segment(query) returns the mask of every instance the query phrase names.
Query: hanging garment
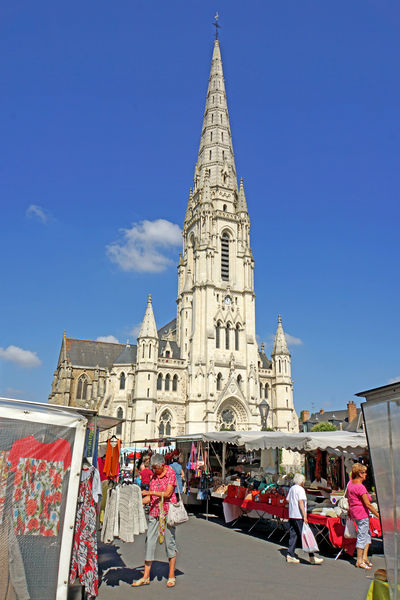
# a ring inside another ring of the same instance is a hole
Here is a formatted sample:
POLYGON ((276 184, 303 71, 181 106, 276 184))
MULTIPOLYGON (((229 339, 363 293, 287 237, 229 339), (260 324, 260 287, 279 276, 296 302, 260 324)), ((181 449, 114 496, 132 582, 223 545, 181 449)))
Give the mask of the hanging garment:
POLYGON ((70 446, 69 442, 61 438, 49 444, 39 442, 31 435, 14 443, 9 454, 8 459, 11 471, 15 473, 14 479, 13 502, 13 526, 16 534, 51 537, 58 536, 59 528, 63 481, 66 470, 70 467, 71 461, 70 446))
POLYGON ((98 457, 98 459, 97 463, 101 481, 103 481, 107 480, 107 478, 105 474, 104 475, 105 457, 98 457))
POLYGON ((0 525, 3 520, 3 516, 5 501, 8 473, 8 459, 9 451, 0 451, 0 525))
POLYGON ((113 479, 117 477, 119 473, 119 461, 121 441, 119 440, 115 440, 115 446, 110 438, 107 443, 106 457, 103 471, 106 477, 110 479, 113 479))
POLYGON ((132 483, 128 485, 120 485, 108 491, 107 500, 101 536, 101 540, 106 543, 112 543, 115 537, 127 542, 134 542, 134 536, 143 533, 147 530, 147 524, 143 507, 140 487, 132 483))
POLYGON ((28 591, 24 566, 18 542, 13 529, 7 519, 5 519, 0 526, 0 538, 3 542, 0 545, 0 600, 29 600, 30 596, 28 591), (4 543, 4 539, 9 542, 4 543))
POLYGON ((89 474, 80 483, 78 502, 78 506, 76 515, 70 575, 70 583, 73 584, 78 575, 80 583, 85 587, 86 592, 90 598, 96 597, 98 593, 98 563, 96 529, 96 516, 95 501, 93 495, 93 481, 96 469, 93 467, 88 468, 89 474))

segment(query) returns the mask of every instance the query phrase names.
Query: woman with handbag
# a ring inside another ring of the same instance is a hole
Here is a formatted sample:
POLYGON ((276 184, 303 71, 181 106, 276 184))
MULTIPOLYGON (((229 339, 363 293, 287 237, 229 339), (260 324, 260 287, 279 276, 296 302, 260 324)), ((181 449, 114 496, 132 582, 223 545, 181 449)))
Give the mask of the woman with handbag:
POLYGON ((356 541, 357 556, 356 567, 371 570, 372 564, 368 558, 368 552, 371 541, 371 537, 369 531, 369 511, 379 519, 379 514, 371 503, 371 498, 366 489, 364 482, 367 476, 367 467, 360 463, 355 463, 352 468, 351 479, 348 484, 346 491, 346 495, 349 505, 349 518, 355 521, 357 525, 357 543, 356 541))
MULTIPOLYGON (((307 503, 306 494, 304 488, 305 478, 304 474, 296 473, 293 478, 293 484, 286 498, 289 504, 289 524, 290 534, 288 551, 286 559, 288 563, 300 563, 300 560, 296 557, 295 553, 297 541, 302 541, 303 525, 308 524, 307 515, 307 503)), ((307 550, 309 553, 309 559, 311 564, 321 564, 323 559, 314 555, 314 552, 307 550)))
POLYGON ((167 516, 170 503, 176 503, 177 501, 174 490, 176 486, 176 476, 174 471, 171 467, 166 465, 164 456, 155 453, 151 458, 151 464, 153 475, 149 486, 149 490, 142 490, 143 504, 150 504, 148 528, 147 533, 145 563, 143 577, 132 583, 132 587, 136 587, 150 584, 150 573, 157 543, 165 543, 166 552, 169 562, 169 572, 167 584, 169 588, 175 586, 175 566, 177 553, 175 535, 175 527, 167 524, 167 516))

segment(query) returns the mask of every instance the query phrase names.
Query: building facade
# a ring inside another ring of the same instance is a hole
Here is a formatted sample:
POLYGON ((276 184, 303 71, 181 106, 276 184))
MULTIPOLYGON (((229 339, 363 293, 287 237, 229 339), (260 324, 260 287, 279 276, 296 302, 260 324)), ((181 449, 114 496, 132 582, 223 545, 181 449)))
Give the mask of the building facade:
POLYGON ((291 377, 291 360, 280 315, 271 358, 266 357, 263 344, 259 350, 256 338, 254 278, 254 261, 250 244, 250 222, 243 181, 237 179, 219 41, 214 44, 198 158, 195 168, 193 186, 190 190, 183 228, 183 246, 178 265, 177 317, 157 331, 150 295, 136 346, 64 338, 49 400, 57 404, 84 406, 98 409, 101 413, 125 418, 117 432, 126 446, 135 440, 223 429, 261 429, 259 405, 264 398, 269 404, 268 427, 284 431, 298 431, 298 420, 293 403, 293 383, 291 377))

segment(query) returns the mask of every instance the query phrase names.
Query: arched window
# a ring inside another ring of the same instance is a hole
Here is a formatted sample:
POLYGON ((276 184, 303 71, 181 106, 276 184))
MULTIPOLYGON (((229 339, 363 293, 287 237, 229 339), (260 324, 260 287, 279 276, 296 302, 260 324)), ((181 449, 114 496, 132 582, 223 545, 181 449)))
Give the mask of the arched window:
POLYGON ((239 334, 240 328, 239 324, 236 325, 235 334, 235 350, 238 351, 239 349, 239 334))
POLYGON ((178 378, 179 377, 175 374, 173 378, 172 385, 172 389, 173 391, 177 391, 178 378))
POLYGON ((119 386, 120 390, 124 390, 125 389, 126 377, 124 372, 123 371, 120 375, 120 382, 119 386))
POLYGON ((265 384, 265 398, 268 399, 268 384, 265 384))
POLYGON ((260 398, 262 398, 263 394, 263 386, 260 382, 260 398))
POLYGON ((162 390, 162 377, 161 373, 159 373, 157 379, 157 390, 162 390))
POLYGON ((217 390, 220 391, 222 387, 222 374, 220 373, 218 373, 217 378, 217 390))
POLYGON ((216 348, 220 348, 220 335, 221 325, 220 321, 218 321, 216 327, 216 348))
POLYGON ((237 377, 237 383, 239 388, 241 389, 242 383, 242 376, 239 374, 237 377))
POLYGON ((223 233, 221 240, 221 278, 225 281, 229 281, 229 237, 227 233, 223 233))
POLYGON ((281 372, 281 361, 279 358, 278 363, 278 368, 280 374, 281 372))
POLYGON ((77 388, 76 398, 80 400, 86 400, 87 398, 88 385, 88 381, 85 375, 83 375, 79 378, 77 388))
POLYGON ((145 358, 145 346, 143 343, 143 348, 142 357, 145 358))
POLYGON ((152 348, 151 344, 149 344, 149 358, 151 358, 151 352, 152 348))
POLYGON ((171 424, 172 418, 171 414, 168 410, 164 410, 160 417, 159 430, 159 435, 160 437, 169 436, 171 435, 171 424))
POLYGON ((169 391, 170 387, 170 376, 168 373, 165 378, 165 391, 169 391))
POLYGON ((226 326, 226 330, 225 347, 227 349, 229 349, 230 345, 230 326, 231 328, 229 321, 226 326))
MULTIPOLYGON (((116 435, 122 436, 122 423, 119 423, 116 428, 116 435)), ((119 419, 123 419, 123 410, 120 406, 117 411, 117 418, 119 419)))

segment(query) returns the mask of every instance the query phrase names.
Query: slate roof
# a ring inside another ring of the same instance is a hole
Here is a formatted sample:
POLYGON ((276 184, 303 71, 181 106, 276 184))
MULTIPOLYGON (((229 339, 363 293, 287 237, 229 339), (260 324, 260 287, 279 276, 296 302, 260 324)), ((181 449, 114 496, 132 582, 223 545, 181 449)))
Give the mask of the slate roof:
POLYGON ((71 364, 77 366, 90 367, 95 368, 97 365, 102 368, 110 368, 114 363, 116 358, 121 354, 126 345, 122 344, 86 340, 66 338, 66 348, 67 356, 71 364))
POLYGON ((178 346, 176 342, 174 341, 160 340, 159 343, 159 353, 158 351, 159 356, 162 356, 166 347, 168 343, 170 347, 171 348, 172 354, 170 358, 180 358, 180 351, 178 346))
POLYGON ((355 432, 359 431, 358 424, 359 426, 359 420, 361 426, 362 422, 360 419, 361 408, 357 408, 357 415, 349 424, 348 417, 348 410, 325 411, 322 413, 319 412, 311 414, 308 420, 303 423, 307 424, 312 427, 316 424, 324 422, 334 421, 338 421, 342 423, 342 429, 345 431, 351 431, 355 432))
POLYGON ((176 329, 176 318, 175 318, 162 327, 157 331, 158 335, 159 339, 160 338, 168 333, 169 330, 172 330, 173 333, 176 329))
POLYGON ((121 364, 125 365, 136 364, 137 354, 137 345, 126 345, 120 355, 115 359, 114 364, 121 364))
POLYGON ((268 358, 265 353, 266 352, 259 352, 259 357, 261 364, 261 368, 267 369, 271 369, 272 365, 272 363, 268 358))

